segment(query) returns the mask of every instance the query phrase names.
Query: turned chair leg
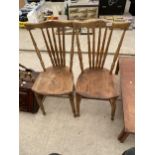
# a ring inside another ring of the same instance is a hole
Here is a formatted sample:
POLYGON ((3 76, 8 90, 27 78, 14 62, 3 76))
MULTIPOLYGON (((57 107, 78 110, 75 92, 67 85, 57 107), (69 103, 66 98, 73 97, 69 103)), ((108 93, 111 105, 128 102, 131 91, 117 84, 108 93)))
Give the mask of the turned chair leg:
POLYGON ((45 109, 44 108, 42 100, 39 94, 35 93, 34 92, 37 102, 39 105, 44 116, 45 115, 46 115, 45 109))
POLYGON ((77 116, 80 116, 80 106, 81 96, 80 95, 76 93, 76 106, 77 112, 77 116))
POLYGON ((74 117, 76 117, 76 114, 74 100, 74 94, 72 93, 68 95, 70 96, 69 97, 72 110, 74 117))
POLYGON ((111 120, 114 120, 115 113, 116 109, 116 99, 118 98, 112 98, 111 100, 110 98, 111 110, 111 120))

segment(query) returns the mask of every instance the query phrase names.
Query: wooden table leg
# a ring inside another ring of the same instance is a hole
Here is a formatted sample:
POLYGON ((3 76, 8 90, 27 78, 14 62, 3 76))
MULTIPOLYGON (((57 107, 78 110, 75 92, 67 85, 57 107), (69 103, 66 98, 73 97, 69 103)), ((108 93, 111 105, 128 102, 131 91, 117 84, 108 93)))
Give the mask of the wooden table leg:
POLYGON ((120 134, 119 133, 118 139, 122 144, 127 137, 128 137, 129 133, 126 132, 124 127, 123 129, 120 134))

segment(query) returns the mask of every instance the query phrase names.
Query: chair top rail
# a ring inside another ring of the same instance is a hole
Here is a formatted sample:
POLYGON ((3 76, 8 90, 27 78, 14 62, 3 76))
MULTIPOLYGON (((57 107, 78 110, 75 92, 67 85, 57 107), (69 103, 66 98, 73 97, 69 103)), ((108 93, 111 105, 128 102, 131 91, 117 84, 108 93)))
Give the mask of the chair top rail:
POLYGON ((62 20, 60 21, 52 20, 54 21, 47 21, 39 23, 29 23, 25 24, 25 27, 29 30, 39 28, 51 28, 54 27, 52 28, 56 27, 58 28, 59 27, 73 27, 73 23, 70 21, 64 20, 63 22, 62 20))
POLYGON ((77 28, 85 27, 90 28, 103 27, 107 27, 115 29, 128 29, 128 28, 131 23, 129 22, 119 22, 107 23, 105 20, 101 19, 90 19, 92 20, 88 19, 90 20, 82 20, 84 21, 78 20, 71 20, 73 21, 65 20, 57 21, 55 20, 51 21, 47 21, 39 23, 28 23, 24 26, 29 30, 37 28, 43 28, 60 27, 73 27, 73 23, 74 25, 74 27, 77 28))
POLYGON ((90 20, 82 20, 84 21, 76 20, 72 21, 75 27, 78 28, 84 27, 89 28, 103 27, 107 27, 115 29, 128 29, 128 28, 131 23, 132 22, 115 22, 109 23, 102 19, 90 19, 92 20, 88 19, 90 20))

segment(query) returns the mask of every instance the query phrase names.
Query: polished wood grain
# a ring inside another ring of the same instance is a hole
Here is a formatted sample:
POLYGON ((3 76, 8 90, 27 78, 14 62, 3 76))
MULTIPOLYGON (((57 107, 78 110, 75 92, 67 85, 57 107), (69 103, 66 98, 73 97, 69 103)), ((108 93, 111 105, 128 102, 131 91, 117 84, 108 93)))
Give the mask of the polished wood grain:
POLYGON ((124 121, 124 127, 118 138, 122 143, 130 133, 135 133, 135 61, 134 57, 120 57, 119 62, 120 73, 121 83, 122 101, 123 105, 124 121))
POLYGON ((118 84, 116 76, 113 73, 114 68, 118 58, 121 47, 125 34, 126 31, 130 24, 131 23, 112 23, 111 25, 107 25, 107 23, 103 20, 98 19, 96 20, 78 21, 74 21, 74 23, 73 24, 76 30, 83 28, 87 29, 87 40, 88 46, 87 44, 88 50, 88 61, 89 67, 87 68, 84 67, 83 52, 81 48, 80 34, 77 31, 76 35, 76 39, 78 52, 81 71, 81 73, 78 78, 76 85, 76 99, 77 115, 80 116, 80 102, 82 98, 87 98, 98 99, 109 100, 111 107, 111 120, 114 120, 114 117, 116 109, 116 102, 118 95, 119 97, 118 88, 118 84), (112 41, 111 43, 113 31, 116 29, 121 29, 122 33, 118 42, 118 45, 116 49, 110 69, 106 69, 104 65, 106 60, 109 48, 109 47, 112 43, 112 41), (92 34, 89 34, 91 30, 92 34))
POLYGON ((46 72, 44 72, 40 73, 40 74, 36 80, 32 88, 32 90, 38 93, 38 94, 51 95, 60 95, 67 94, 71 92, 72 92, 73 88, 73 75, 68 67, 50 67, 46 69, 46 72))
POLYGON ((101 99, 109 99, 114 97, 118 97, 119 96, 118 87, 118 83, 117 78, 115 75, 111 75, 109 71, 106 69, 98 69, 94 70, 90 69, 85 69, 79 76, 76 85, 76 92, 81 95, 88 98, 101 99))
POLYGON ((32 89, 35 93, 36 98, 41 108, 42 112, 44 115, 46 114, 45 109, 43 105, 43 103, 40 98, 40 95, 49 96, 53 96, 58 95, 56 96, 67 95, 69 98, 70 102, 72 111, 74 116, 76 115, 74 101, 73 95, 74 89, 74 87, 72 69, 73 62, 74 48, 74 32, 73 23, 69 21, 47 21, 49 22, 45 22, 36 24, 32 24, 30 23, 26 24, 26 27, 29 32, 33 44, 43 70, 39 75, 34 84, 32 88, 32 89), (33 33, 36 29, 40 29, 41 35, 42 33, 42 38, 41 38, 46 47, 47 51, 48 54, 51 61, 51 66, 47 68, 45 65, 46 64, 45 60, 43 60, 41 51, 39 50, 37 42, 34 34, 33 33), (66 44, 69 44, 71 48, 70 53, 70 62, 68 67, 66 64, 66 44), (65 29, 69 27, 72 31, 71 36, 71 41, 67 42, 65 40, 65 29))

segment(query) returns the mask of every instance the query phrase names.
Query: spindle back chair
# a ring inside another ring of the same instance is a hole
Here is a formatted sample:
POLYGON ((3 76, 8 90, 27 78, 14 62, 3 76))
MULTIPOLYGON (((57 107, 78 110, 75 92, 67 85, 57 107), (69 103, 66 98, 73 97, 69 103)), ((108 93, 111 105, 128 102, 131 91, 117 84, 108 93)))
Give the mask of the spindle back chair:
MULTIPOLYGON (((32 30, 36 29, 37 28, 41 30, 42 38, 46 46, 46 49, 49 55, 51 62, 54 67, 62 67, 66 66, 66 40, 65 29, 69 27, 73 30, 73 26, 72 22, 66 21, 47 21, 49 22, 45 22, 36 24, 26 24, 26 27, 29 32, 36 52, 40 61, 42 67, 45 72, 46 68, 42 58, 41 53, 39 49, 36 41, 32 32, 32 30)), ((74 41, 74 33, 71 33, 71 40, 70 45, 71 43, 71 48, 70 53, 71 51, 70 60, 70 69, 72 69, 73 59, 74 41)), ((69 44, 68 41, 67 44, 69 44)))
POLYGON ((89 68, 94 69, 100 69, 104 68, 105 61, 108 53, 109 45, 110 45, 113 32, 116 29, 122 29, 123 31, 123 32, 118 43, 118 45, 116 50, 114 53, 113 61, 111 65, 110 73, 112 73, 113 70, 118 57, 119 53, 125 34, 125 33, 128 28, 130 24, 131 23, 115 23, 109 24, 103 20, 97 19, 95 20, 79 21, 75 21, 74 26, 77 30, 76 37, 78 52, 79 53, 80 67, 82 72, 84 70, 82 54, 83 52, 80 46, 80 34, 78 30, 79 29, 85 28, 86 30, 87 37, 85 43, 87 43, 88 46, 87 47, 89 64, 89 68), (110 31, 108 34, 108 30, 110 31))
POLYGON ((80 39, 80 35, 77 30, 76 33, 76 40, 79 59, 81 71, 81 73, 77 81, 76 86, 76 101, 77 111, 78 117, 80 114, 80 102, 82 97, 86 98, 90 98, 101 99, 109 100, 112 108, 111 114, 111 118, 113 121, 116 107, 115 101, 119 95, 117 91, 117 86, 115 85, 116 81, 115 75, 113 75, 113 71, 115 67, 115 64, 117 61, 119 53, 125 34, 125 33, 128 28, 130 24, 131 23, 116 23, 108 24, 104 21, 100 19, 95 20, 79 21, 75 21, 74 24, 75 29, 78 30, 83 28, 86 29, 86 34, 87 36, 85 42, 85 47, 87 43, 88 62, 89 66, 89 67, 85 69, 83 61, 83 53, 81 46, 83 42, 81 43, 80 39), (111 41, 112 36, 113 32, 116 29, 120 29, 123 31, 121 35, 119 40, 118 45, 114 54, 113 60, 110 69, 106 69, 105 67, 105 63, 107 56, 109 47, 112 42, 111 41))
POLYGON ((41 100, 41 95, 69 95, 70 100, 72 109, 74 115, 75 117, 75 110, 73 96, 73 87, 74 89, 73 80, 73 76, 72 72, 74 48, 74 31, 72 22, 66 21, 47 21, 49 22, 45 22, 36 24, 30 24, 32 23, 26 24, 27 31, 28 30, 37 55, 40 61, 41 67, 42 65, 43 72, 41 72, 34 84, 32 88, 35 93, 38 103, 40 106, 43 113, 44 114, 46 113, 45 112, 43 104, 41 100), (51 62, 51 67, 46 68, 45 66, 45 62, 42 57, 39 47, 37 43, 38 38, 35 38, 35 36, 32 32, 39 28, 42 35, 42 38, 40 38, 44 43, 51 62), (68 66, 67 67, 66 60, 66 50, 66 45, 70 45, 70 62, 68 66), (65 29, 69 27, 72 31, 71 35, 71 39, 66 41, 66 36, 65 29))

